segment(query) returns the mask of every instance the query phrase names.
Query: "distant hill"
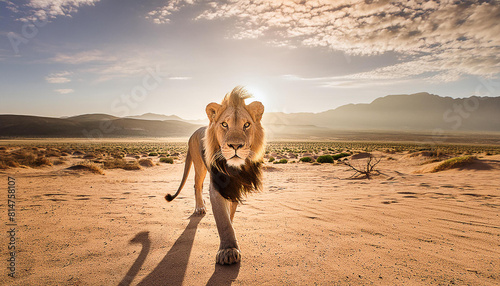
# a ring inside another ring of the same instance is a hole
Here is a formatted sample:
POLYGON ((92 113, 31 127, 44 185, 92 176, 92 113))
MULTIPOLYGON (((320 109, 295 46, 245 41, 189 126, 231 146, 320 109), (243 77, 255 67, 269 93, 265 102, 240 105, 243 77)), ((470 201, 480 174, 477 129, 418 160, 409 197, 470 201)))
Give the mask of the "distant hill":
POLYGON ((136 119, 149 120, 158 120, 162 121, 167 120, 176 120, 197 125, 208 125, 208 119, 192 120, 187 120, 175 115, 167 115, 151 113, 146 113, 142 115, 131 116, 125 117, 128 118, 136 119))
MULTIPOLYGON (((362 132, 364 137, 376 131, 405 133, 426 132, 431 134, 437 132, 500 132, 500 97, 475 97, 456 99, 449 97, 442 97, 427 93, 419 93, 408 95, 391 95, 379 98, 368 104, 350 104, 319 113, 264 113, 263 124, 269 139, 286 138, 302 139, 307 138, 352 138, 352 132, 362 132)), ((142 115, 121 118, 105 114, 88 114, 62 118, 56 118, 20 115, 0 115, 0 137, 188 137, 199 127, 207 124, 207 120, 186 121, 175 115, 166 115, 147 113, 142 115)), ((397 133, 395 133, 391 138, 397 138, 397 133)))
POLYGON ((133 119, 129 118, 120 118, 112 116, 100 114, 90 114, 66 118, 57 118, 17 115, 0 115, 0 137, 59 137, 88 138, 115 137, 184 137, 189 136, 200 126, 180 121, 172 120, 162 121, 133 119))
POLYGON ((372 130, 413 131, 431 131, 435 130, 452 131, 500 131, 500 97, 475 97, 456 99, 434 95, 427 93, 418 93, 409 95, 391 95, 379 98, 368 104, 350 104, 320 113, 294 113, 290 114, 280 113, 268 113, 263 116, 263 123, 269 125, 285 125, 299 122, 304 125, 310 125, 337 130, 372 130))
POLYGON ((111 115, 105 114, 83 114, 85 115, 80 115, 76 116, 61 118, 64 119, 68 119, 79 122, 97 121, 102 120, 112 120, 120 118, 111 115))
POLYGON ((173 120, 184 121, 183 119, 175 115, 171 115, 169 116, 160 114, 150 113, 146 113, 142 115, 130 116, 126 117, 129 118, 135 119, 150 120, 157 120, 161 121, 168 120, 173 120))

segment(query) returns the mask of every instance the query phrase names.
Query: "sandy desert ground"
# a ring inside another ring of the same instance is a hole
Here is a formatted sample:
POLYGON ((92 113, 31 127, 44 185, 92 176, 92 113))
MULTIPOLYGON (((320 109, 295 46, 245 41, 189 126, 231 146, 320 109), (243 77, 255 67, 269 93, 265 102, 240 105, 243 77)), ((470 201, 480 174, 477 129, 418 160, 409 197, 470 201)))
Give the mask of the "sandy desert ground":
MULTIPOLYGON (((2 189, 6 189, 8 176, 15 177, 17 192, 17 242, 16 278, 8 277, 4 265, 0 285, 371 285, 500 285, 500 155, 482 156, 481 161, 466 168, 427 174, 422 163, 426 158, 398 154, 384 155, 378 169, 384 174, 371 179, 347 179, 352 173, 345 165, 333 164, 314 165, 307 163, 283 164, 277 165, 266 163, 264 191, 249 197, 236 213, 234 224, 243 256, 241 264, 220 267, 214 263, 219 241, 207 191, 204 195, 209 211, 204 217, 194 217, 193 171, 184 190, 175 201, 168 203, 164 200, 165 193, 176 191, 182 175, 183 163, 163 164, 138 171, 106 170, 104 176, 83 171, 67 171, 68 164, 32 169, 14 168, 0 171, 2 189)), ((2 261, 6 264, 8 226, 3 226, 2 261)), ((1 203, 2 215, 6 218, 7 200, 5 191, 1 203)))

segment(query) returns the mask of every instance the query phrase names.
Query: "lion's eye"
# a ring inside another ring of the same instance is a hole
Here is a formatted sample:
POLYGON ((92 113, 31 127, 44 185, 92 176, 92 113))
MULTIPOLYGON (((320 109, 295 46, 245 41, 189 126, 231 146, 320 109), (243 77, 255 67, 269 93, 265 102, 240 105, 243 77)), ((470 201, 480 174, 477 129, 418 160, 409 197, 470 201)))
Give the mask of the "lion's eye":
POLYGON ((225 122, 222 122, 221 125, 225 128, 229 127, 227 126, 229 125, 225 122))
POLYGON ((244 125, 244 129, 248 129, 246 128, 250 127, 250 123, 248 122, 247 121, 244 125))

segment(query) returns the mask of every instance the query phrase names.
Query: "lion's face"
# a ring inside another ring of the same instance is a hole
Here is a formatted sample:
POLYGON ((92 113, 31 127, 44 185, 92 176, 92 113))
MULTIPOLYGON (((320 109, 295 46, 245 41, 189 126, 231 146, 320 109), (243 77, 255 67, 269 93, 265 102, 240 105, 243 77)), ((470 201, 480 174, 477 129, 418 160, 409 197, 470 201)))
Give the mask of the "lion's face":
POLYGON ((210 162, 216 158, 224 158, 229 166, 236 167, 240 167, 245 164, 245 160, 256 161, 261 159, 263 155, 264 136, 264 132, 260 122, 264 109, 262 103, 258 102, 253 102, 246 106, 243 99, 239 100, 239 104, 235 104, 236 100, 232 102, 226 97, 222 104, 212 103, 207 106, 207 114, 211 122, 207 130, 207 155, 210 162))

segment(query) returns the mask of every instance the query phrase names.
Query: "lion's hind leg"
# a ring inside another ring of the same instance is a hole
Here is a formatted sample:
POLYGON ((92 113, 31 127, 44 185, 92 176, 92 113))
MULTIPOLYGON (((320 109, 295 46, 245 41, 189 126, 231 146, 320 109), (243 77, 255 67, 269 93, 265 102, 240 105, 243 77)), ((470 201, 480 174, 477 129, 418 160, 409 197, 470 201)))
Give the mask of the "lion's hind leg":
POLYGON ((201 215, 206 214, 206 207, 202 196, 203 184, 207 171, 206 167, 202 164, 197 165, 196 163, 195 166, 195 187, 194 185, 195 193, 195 209, 194 214, 197 215, 201 215))

